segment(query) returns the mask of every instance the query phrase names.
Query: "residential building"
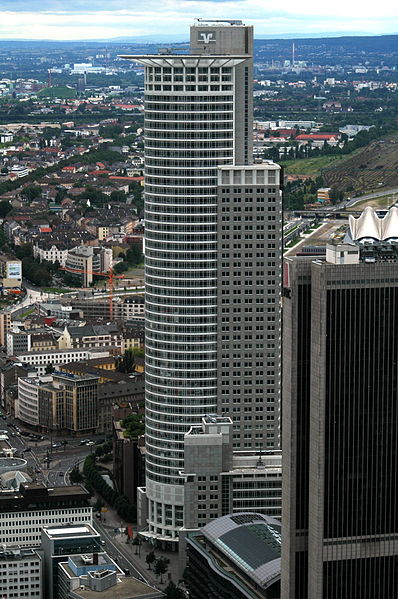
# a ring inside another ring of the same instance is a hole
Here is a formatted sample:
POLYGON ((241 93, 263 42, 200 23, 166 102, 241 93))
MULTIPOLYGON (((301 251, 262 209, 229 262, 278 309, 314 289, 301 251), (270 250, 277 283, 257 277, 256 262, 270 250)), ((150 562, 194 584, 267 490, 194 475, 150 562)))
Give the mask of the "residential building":
POLYGON ((279 597, 280 579, 281 524, 276 520, 259 513, 242 512, 236 514, 226 515, 211 522, 199 531, 190 533, 187 540, 188 563, 184 577, 188 587, 189 595, 192 599, 273 599, 279 597))
POLYGON ((33 549, 22 547, 18 545, 0 548, 0 596, 5 598, 24 599, 43 599, 42 558, 39 552, 33 549))
POLYGON ((68 255, 69 250, 67 246, 62 244, 57 244, 53 243, 49 245, 44 241, 38 240, 33 246, 33 255, 41 261, 45 260, 54 263, 58 262, 63 268, 66 263, 68 255))
POLYGON ((92 349, 79 349, 68 349, 52 350, 33 352, 21 352, 12 357, 17 362, 33 366, 36 370, 39 376, 43 376, 46 372, 48 366, 56 367, 56 366, 70 362, 88 359, 107 357, 110 355, 108 350, 92 349))
POLYGON ((117 325, 113 323, 101 325, 94 325, 88 324, 84 326, 66 326, 58 342, 60 349, 79 348, 96 348, 107 347, 111 353, 121 354, 123 346, 123 339, 122 334, 117 325))
POLYGON ((384 218, 378 218, 373 209, 367 208, 360 218, 350 218, 350 227, 342 243, 328 245, 325 260, 294 257, 286 259, 284 269, 283 470, 283 494, 282 599, 369 599, 376 596, 391 599, 396 596, 398 587, 398 545, 396 541, 398 456, 395 441, 398 433, 396 369, 398 357, 397 317, 398 295, 398 208, 391 209, 384 218))
POLYGON ((44 525, 63 526, 72 522, 78 525, 92 525, 92 508, 88 491, 79 485, 48 488, 42 483, 21 483, 18 493, 14 489, 0 492, 0 545, 12 545, 16 544, 22 547, 39 547, 41 540, 41 529, 44 525))
POLYGON ((279 281, 281 209, 279 167, 270 163, 252 165, 252 76, 253 30, 239 21, 208 22, 199 20, 191 28, 190 54, 174 54, 124 57, 145 65, 145 144, 146 367, 146 486, 139 491, 139 520, 143 535, 177 549, 179 532, 184 526, 184 435, 207 414, 219 413, 234 419, 236 449, 243 447, 279 447, 278 379, 280 355, 279 281), (252 410, 255 404, 270 407, 268 428, 255 421, 252 410), (238 393, 234 398, 229 390, 234 385, 224 377, 227 368, 238 368, 239 361, 238 393), (233 290, 233 267, 240 273, 233 290), (224 278, 223 263, 228 261, 229 275, 224 278), (221 395, 223 377, 229 394, 221 395), (247 394, 242 393, 242 377, 246 380, 247 394), (268 315, 273 331, 266 331, 268 315), (253 370, 253 359, 262 365, 253 370))

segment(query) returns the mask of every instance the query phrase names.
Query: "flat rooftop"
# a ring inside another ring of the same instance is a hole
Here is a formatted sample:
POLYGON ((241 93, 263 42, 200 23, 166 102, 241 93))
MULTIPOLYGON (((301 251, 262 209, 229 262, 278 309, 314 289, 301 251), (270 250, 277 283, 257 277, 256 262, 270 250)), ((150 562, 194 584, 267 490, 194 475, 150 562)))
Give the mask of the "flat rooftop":
POLYGON ((53 528, 51 527, 43 527, 43 530, 49 537, 54 539, 59 538, 87 536, 89 535, 95 537, 100 536, 91 526, 87 525, 81 526, 69 526, 53 528))
POLYGON ((84 599, 157 599, 165 596, 162 592, 134 578, 126 577, 117 584, 101 592, 90 590, 92 589, 78 590, 74 590, 74 596, 84 599))

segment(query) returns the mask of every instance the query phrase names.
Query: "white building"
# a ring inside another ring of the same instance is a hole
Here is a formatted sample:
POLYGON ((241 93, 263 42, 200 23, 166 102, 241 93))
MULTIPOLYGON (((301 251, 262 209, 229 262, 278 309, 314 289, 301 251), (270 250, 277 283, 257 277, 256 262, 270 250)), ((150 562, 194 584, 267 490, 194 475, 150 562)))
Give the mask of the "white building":
POLYGON ((15 360, 34 367, 40 377, 46 374, 46 367, 49 365, 55 366, 71 362, 76 361, 106 357, 110 355, 108 350, 80 349, 66 349, 62 350, 52 350, 37 352, 22 352, 14 356, 15 360))
POLYGON ((59 262, 61 266, 65 266, 68 254, 68 248, 62 246, 58 246, 54 244, 49 247, 47 246, 40 247, 39 243, 36 243, 33 247, 33 253, 35 258, 39 258, 41 261, 45 260, 54 263, 59 262))
POLYGON ((47 376, 37 377, 18 377, 18 392, 15 404, 15 417, 19 419, 23 422, 29 425, 35 426, 39 425, 39 398, 39 386, 47 382, 52 382, 51 374, 47 376))
POLYGON ((92 507, 89 502, 89 494, 82 486, 67 486, 48 488, 39 483, 21 483, 19 493, 14 490, 0 491, 0 545, 17 544, 22 547, 39 547, 41 540, 41 529, 45 526, 62 526, 72 523, 77 525, 92 524, 92 507))
POLYGON ((4 548, 0 548, 0 597, 6 599, 43 599, 42 556, 33 549, 15 545, 15 546, 4 548))
POLYGON ((15 175, 19 178, 21 178, 27 176, 29 173, 29 168, 25 166, 21 165, 13 165, 10 172, 15 175))

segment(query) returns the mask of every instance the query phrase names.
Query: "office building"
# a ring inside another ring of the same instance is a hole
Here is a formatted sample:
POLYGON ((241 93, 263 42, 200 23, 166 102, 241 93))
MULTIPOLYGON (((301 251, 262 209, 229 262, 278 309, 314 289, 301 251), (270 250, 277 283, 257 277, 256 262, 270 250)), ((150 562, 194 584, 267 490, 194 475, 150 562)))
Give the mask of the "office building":
POLYGON ((100 535, 89 524, 84 525, 70 525, 55 527, 50 526, 42 528, 41 533, 41 543, 40 548, 43 553, 44 574, 45 588, 45 599, 58 599, 60 592, 60 585, 61 581, 59 564, 68 560, 68 557, 75 555, 99 554, 103 553, 101 548, 100 535))
POLYGON ((184 527, 181 531, 202 527, 210 520, 233 512, 252 511, 260 512, 277 518, 281 518, 281 452, 277 450, 267 452, 257 451, 233 451, 233 423, 229 417, 219 417, 210 415, 202 418, 202 424, 191 428, 184 438, 184 452, 185 460, 183 473, 185 477, 184 511, 185 515, 184 527))
POLYGON ((275 599, 279 597, 280 581, 281 524, 276 520, 261 514, 245 512, 223 516, 211 522, 199 531, 190 533, 187 540, 188 563, 184 576, 189 592, 191 599, 275 599))
POLYGON ((0 545, 16 544, 22 547, 39 547, 41 538, 41 529, 44 525, 61 526, 72 522, 78 525, 92 524, 92 508, 88 491, 79 485, 48 488, 41 483, 22 483, 18 491, 0 491, 0 545))
POLYGON ((133 577, 126 576, 122 570, 106 552, 89 554, 69 555, 67 560, 58 563, 59 583, 58 588, 59 594, 57 599, 159 599, 165 596, 162 592, 133 577))
POLYGON ((55 372, 52 377, 52 382, 44 383, 39 387, 39 424, 51 430, 65 431, 74 434, 79 434, 95 432, 98 422, 99 403, 98 398, 99 378, 90 374, 82 375, 77 375, 70 373, 55 372))
POLYGON ((279 367, 279 281, 277 267, 281 250, 278 229, 281 217, 280 168, 272 163, 252 165, 252 79, 253 31, 239 21, 198 21, 191 28, 190 53, 124 57, 145 65, 145 143, 146 369, 146 487, 139 490, 139 519, 143 534, 168 546, 177 545, 179 531, 184 525, 184 434, 206 414, 218 413, 234 419, 235 447, 279 447, 277 374, 279 367), (270 315, 273 328, 272 339, 267 340, 266 324, 270 315), (271 253, 275 267, 270 274, 266 265, 271 253), (264 427, 264 405, 272 417, 264 427), (262 420, 256 420, 253 411, 255 405, 262 420), (268 368, 274 373, 268 382, 268 368), (268 284, 276 293, 267 293, 268 284), (261 364, 256 372, 253 361, 261 364), (222 393, 222 378, 227 392, 222 393), (235 396, 229 390, 236 385, 235 396))
POLYGON ((108 248, 85 246, 79 246, 68 251, 65 266, 65 270, 75 276, 82 281, 83 287, 88 287, 93 281, 93 276, 97 273, 104 273, 108 272, 112 265, 112 250, 108 248))
POLYGON ((0 547, 0 597, 10 599, 43 599, 42 562, 42 558, 38 552, 33 549, 23 547, 16 545, 8 547, 0 547))
POLYGON ((398 594, 398 552, 397 529, 398 516, 397 385, 398 335, 398 210, 394 208, 381 220, 370 208, 358 219, 351 218, 349 229, 343 241, 327 247, 325 260, 295 257, 286 259, 284 267, 283 472, 283 494, 282 599, 368 599, 376 597, 392 599, 398 594))

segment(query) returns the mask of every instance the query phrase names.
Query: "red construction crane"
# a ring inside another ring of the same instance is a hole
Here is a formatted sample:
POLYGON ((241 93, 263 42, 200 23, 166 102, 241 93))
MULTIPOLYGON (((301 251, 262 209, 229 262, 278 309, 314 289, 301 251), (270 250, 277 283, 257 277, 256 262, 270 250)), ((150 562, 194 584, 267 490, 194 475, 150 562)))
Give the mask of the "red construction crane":
POLYGON ((109 308, 110 320, 113 320, 113 299, 114 279, 122 279, 126 277, 123 275, 115 275, 111 267, 108 272, 100 272, 90 271, 82 269, 76 269, 68 267, 61 267, 61 270, 72 273, 81 274, 90 274, 96 276, 102 276, 108 279, 107 283, 107 287, 109 295, 109 308))

